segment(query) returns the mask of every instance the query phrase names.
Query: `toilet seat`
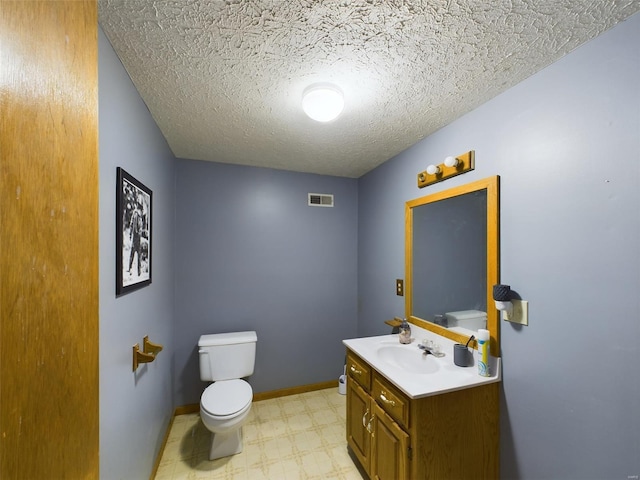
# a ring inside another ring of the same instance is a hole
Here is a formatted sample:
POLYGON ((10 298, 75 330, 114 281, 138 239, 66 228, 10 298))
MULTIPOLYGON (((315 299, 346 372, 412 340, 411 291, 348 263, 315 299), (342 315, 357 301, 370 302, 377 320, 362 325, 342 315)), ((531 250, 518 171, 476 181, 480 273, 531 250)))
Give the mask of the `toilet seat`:
POLYGON ((215 382, 206 388, 201 397, 201 407, 209 416, 220 418, 233 416, 246 409, 251 405, 253 394, 251 386, 245 381, 241 379, 234 379, 215 382))

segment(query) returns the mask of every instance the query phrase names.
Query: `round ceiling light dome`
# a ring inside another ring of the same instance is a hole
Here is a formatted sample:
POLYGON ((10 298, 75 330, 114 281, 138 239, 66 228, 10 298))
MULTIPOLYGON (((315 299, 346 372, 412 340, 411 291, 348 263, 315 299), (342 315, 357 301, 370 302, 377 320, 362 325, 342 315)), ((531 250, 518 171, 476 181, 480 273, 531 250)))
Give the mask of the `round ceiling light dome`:
POLYGON ((344 97, 342 91, 335 85, 324 83, 310 85, 303 91, 302 106, 304 111, 310 118, 319 122, 328 122, 338 117, 341 113, 344 107, 344 97))

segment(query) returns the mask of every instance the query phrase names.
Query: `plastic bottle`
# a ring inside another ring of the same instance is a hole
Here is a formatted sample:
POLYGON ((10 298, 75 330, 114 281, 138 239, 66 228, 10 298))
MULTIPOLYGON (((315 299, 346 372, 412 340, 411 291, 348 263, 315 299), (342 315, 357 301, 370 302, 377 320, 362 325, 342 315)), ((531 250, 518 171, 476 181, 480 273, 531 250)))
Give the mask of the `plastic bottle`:
POLYGON ((399 331, 399 342, 402 344, 410 344, 411 342, 411 329, 409 324, 406 319, 407 318, 404 318, 401 323, 399 331))
POLYGON ((481 376, 488 377, 490 376, 489 361, 489 345, 490 335, 488 330, 484 329, 479 329, 477 337, 478 351, 478 374, 481 376))

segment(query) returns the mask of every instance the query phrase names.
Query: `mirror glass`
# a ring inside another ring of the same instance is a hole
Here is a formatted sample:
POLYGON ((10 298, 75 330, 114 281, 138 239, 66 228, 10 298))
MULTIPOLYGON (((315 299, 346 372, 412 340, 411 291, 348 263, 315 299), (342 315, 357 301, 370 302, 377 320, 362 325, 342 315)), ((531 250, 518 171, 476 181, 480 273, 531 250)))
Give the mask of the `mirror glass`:
POLYGON ((460 343, 464 343, 481 328, 487 328, 491 334, 492 354, 497 355, 499 349, 498 314, 492 299, 492 286, 498 282, 498 176, 486 179, 406 202, 406 316, 412 322, 460 343))

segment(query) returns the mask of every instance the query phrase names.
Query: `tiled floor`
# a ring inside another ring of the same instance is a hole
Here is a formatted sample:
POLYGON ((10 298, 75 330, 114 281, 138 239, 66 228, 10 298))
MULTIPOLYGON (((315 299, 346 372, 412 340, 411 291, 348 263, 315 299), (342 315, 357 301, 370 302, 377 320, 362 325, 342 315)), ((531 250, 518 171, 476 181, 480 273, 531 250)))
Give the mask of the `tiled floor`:
POLYGON ((208 460, 210 433, 202 424, 198 413, 178 416, 174 419, 155 480, 205 480, 223 479, 272 480, 336 479, 347 480, 363 480, 362 476, 347 453, 345 429, 346 409, 346 397, 338 393, 337 388, 318 391, 255 402, 252 407, 248 421, 243 427, 244 449, 242 453, 229 457, 212 461, 208 460))

